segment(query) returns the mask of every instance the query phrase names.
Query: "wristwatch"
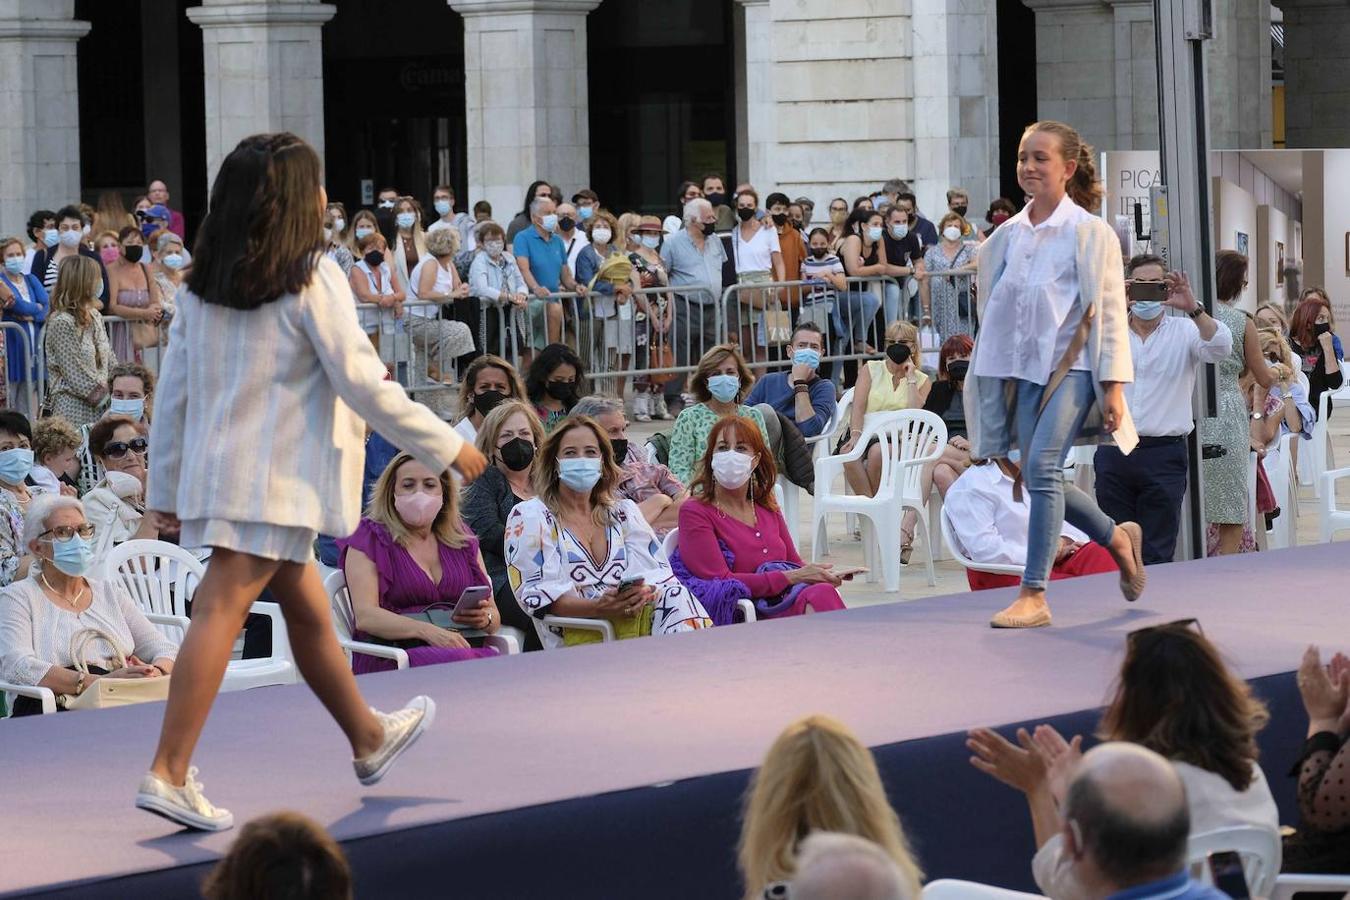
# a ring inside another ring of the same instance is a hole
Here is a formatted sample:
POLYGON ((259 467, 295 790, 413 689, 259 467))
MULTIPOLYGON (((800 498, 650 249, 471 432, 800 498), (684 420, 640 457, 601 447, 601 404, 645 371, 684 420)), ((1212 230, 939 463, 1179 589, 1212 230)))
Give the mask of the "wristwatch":
POLYGON ((1197 303, 1196 307, 1187 313, 1188 317, 1194 320, 1200 315, 1205 313, 1206 311, 1202 304, 1197 303))
POLYGON ((1254 412, 1250 414, 1253 421, 1259 421, 1265 418, 1263 412, 1254 412))

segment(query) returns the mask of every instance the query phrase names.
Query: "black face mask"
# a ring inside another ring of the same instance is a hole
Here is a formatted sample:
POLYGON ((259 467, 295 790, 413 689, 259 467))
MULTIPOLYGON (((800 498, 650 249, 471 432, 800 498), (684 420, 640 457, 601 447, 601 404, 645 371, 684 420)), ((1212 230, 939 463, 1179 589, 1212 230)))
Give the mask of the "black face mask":
POLYGON ((743 222, 746 222, 755 217, 755 210, 750 208, 737 208, 736 213, 737 217, 743 222))
POLYGON ((485 416, 506 399, 506 395, 499 391, 493 390, 488 390, 474 396, 472 401, 475 409, 480 415, 485 416))
POLYGON ((950 207, 952 212, 954 212, 964 218, 966 215, 968 210, 968 206, 964 204, 950 207))
POLYGON ((1319 336, 1331 332, 1331 327, 1329 323, 1315 323, 1314 328, 1314 333, 1319 336))
POLYGON ((708 238, 714 237, 716 226, 716 222, 701 222, 700 224, 702 229, 703 235, 708 238))
POLYGON ((825 258, 828 253, 828 248, 813 248, 810 250, 812 257, 818 260, 825 258))
POLYGON ((725 193, 711 192, 713 193, 707 193, 705 198, 714 208, 725 204, 727 198, 725 193))
POLYGON ((801 221, 793 221, 793 227, 800 231, 805 231, 805 223, 801 221))
POLYGON ((565 216, 558 219, 558 226, 561 231, 572 231, 576 225, 576 220, 570 216, 565 216))
POLYGON ((372 250, 364 255, 363 259, 371 269, 377 269, 384 261, 384 253, 378 250, 372 250))
POLYGON ((123 253, 125 259, 131 263, 137 263, 141 261, 144 248, 140 245, 131 245, 124 248, 123 253))
POLYGON ((500 459, 510 470, 518 472, 529 468, 533 461, 535 454, 535 446, 524 438, 516 437, 498 448, 498 454, 500 459))
POLYGON ((893 343, 886 347, 886 353, 891 362, 898 366, 909 362, 911 357, 911 351, 908 345, 903 343, 893 343))
POLYGON ((610 441, 613 451, 616 465, 622 465, 627 457, 629 441, 625 438, 621 439, 611 439, 610 441))
POLYGON ((776 226, 783 226, 787 221, 787 215, 783 213, 772 214, 772 219, 776 226))
POLYGON ((969 361, 965 360, 956 360, 948 363, 947 368, 949 379, 954 382, 961 382, 965 380, 967 376, 969 368, 969 361))
POLYGON ((556 400, 566 403, 574 399, 576 395, 576 387, 575 382, 548 382, 545 386, 546 393, 551 397, 556 400))

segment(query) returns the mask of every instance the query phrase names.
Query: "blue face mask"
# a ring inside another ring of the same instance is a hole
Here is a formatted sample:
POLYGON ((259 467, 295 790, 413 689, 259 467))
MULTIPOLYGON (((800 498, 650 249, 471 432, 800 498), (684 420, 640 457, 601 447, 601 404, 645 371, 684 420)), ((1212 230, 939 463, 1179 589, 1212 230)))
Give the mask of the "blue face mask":
POLYGON ((799 348, 794 353, 792 359, 793 365, 803 365, 815 370, 820 364, 821 356, 819 352, 810 348, 799 348))
POLYGON ((880 227, 869 227, 867 230, 868 237, 870 241, 874 243, 882 239, 883 234, 883 229, 880 227))
POLYGON ((10 274, 18 275, 23 273, 23 257, 7 257, 4 262, 5 268, 10 274))
POLYGON ((558 224, 558 217, 554 214, 549 214, 541 217, 541 224, 545 231, 550 232, 556 232, 558 224))
POLYGON ((601 460, 597 458, 569 458, 559 460, 559 478, 562 484, 577 492, 589 492, 601 478, 601 460))
POLYGON ((434 207, 438 215, 444 216, 450 213, 453 207, 449 200, 436 200, 434 203, 434 207))
POLYGON ((360 226, 355 229, 354 233, 357 240, 363 239, 373 233, 374 229, 367 226, 360 226))
POLYGON ((0 453, 0 481, 13 485, 22 484, 31 472, 34 462, 34 455, 32 449, 22 448, 13 448, 0 453))
POLYGON ((46 229, 44 232, 43 240, 46 247, 50 248, 55 246, 59 241, 59 233, 57 229, 51 228, 53 229, 46 229))
POLYGON ((1163 304, 1159 301, 1136 301, 1130 305, 1130 313, 1140 319, 1146 321, 1155 319, 1163 314, 1163 304))
POLYGON ((641 236, 641 242, 643 246, 649 249, 655 249, 659 246, 660 242, 659 236, 650 234, 646 234, 641 236))
POLYGON ((707 382, 709 392, 717 401, 725 403, 733 401, 740 390, 741 384, 738 376, 727 374, 718 374, 710 377, 707 382))
POLYGON ((162 261, 165 266, 172 270, 178 270, 184 265, 184 258, 181 254, 171 253, 164 256, 162 261))
POLYGON ((139 422, 143 418, 145 403, 144 398, 135 398, 121 399, 113 398, 110 402, 109 411, 111 415, 125 416, 139 422))
POLYGON ((582 206, 578 208, 578 215, 581 221, 585 221, 591 219, 594 214, 594 209, 590 206, 582 206))
POLYGON ((413 227, 415 220, 415 214, 408 212, 403 212, 396 215, 396 222, 399 228, 408 229, 413 227))
POLYGON ((52 541, 53 553, 52 561, 56 568, 68 576, 77 577, 84 575, 89 569, 93 559, 93 549, 89 541, 77 534, 65 541, 52 541))

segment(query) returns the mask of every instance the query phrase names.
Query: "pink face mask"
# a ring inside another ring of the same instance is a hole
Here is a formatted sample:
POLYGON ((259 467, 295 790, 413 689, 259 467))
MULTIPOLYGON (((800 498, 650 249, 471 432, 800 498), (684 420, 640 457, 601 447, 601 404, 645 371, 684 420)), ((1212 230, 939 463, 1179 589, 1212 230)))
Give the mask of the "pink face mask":
POLYGON ((443 506, 441 497, 419 491, 414 493, 395 497, 395 508, 404 523, 412 528, 421 528, 432 525, 443 506))
POLYGON ((121 253, 120 248, 113 246, 108 246, 100 249, 100 256, 105 265, 110 265, 117 261, 121 253))

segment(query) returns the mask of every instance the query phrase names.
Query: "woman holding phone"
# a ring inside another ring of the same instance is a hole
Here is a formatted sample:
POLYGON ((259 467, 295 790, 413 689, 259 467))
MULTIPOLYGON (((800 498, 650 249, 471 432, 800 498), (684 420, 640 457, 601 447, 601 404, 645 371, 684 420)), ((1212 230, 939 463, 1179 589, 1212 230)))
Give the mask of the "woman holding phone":
MULTIPOLYGON (((380 643, 397 642, 408 650, 410 666, 434 665, 497 654, 493 648, 474 648, 456 629, 440 627, 416 616, 432 605, 452 611, 466 591, 481 587, 484 596, 473 609, 452 615, 455 625, 492 634, 502 627, 476 538, 460 518, 457 490, 446 470, 435 474, 408 453, 400 453, 391 461, 374 485, 369 506, 354 535, 338 541, 355 619, 356 640, 380 643)), ((393 661, 354 653, 352 667, 357 674, 396 668, 393 661)))
POLYGON ((192 273, 178 297, 151 430, 148 505, 161 531, 181 531, 180 545, 214 549, 194 598, 192 623, 177 660, 156 755, 136 797, 136 806, 193 829, 217 831, 232 827, 233 816, 206 800, 190 761, 249 609, 265 587, 280 600, 299 672, 337 722, 350 743, 356 777, 364 785, 376 784, 432 722, 436 706, 423 695, 391 715, 368 707, 337 641, 326 593, 313 559, 316 534, 352 534, 358 523, 365 423, 437 474, 453 465, 470 482, 484 470, 484 457, 427 408, 414 402, 391 380, 358 323, 349 288, 338 264, 323 255, 323 215, 327 200, 318 153, 291 133, 247 137, 224 159, 212 189, 208 214, 198 232, 192 273))

